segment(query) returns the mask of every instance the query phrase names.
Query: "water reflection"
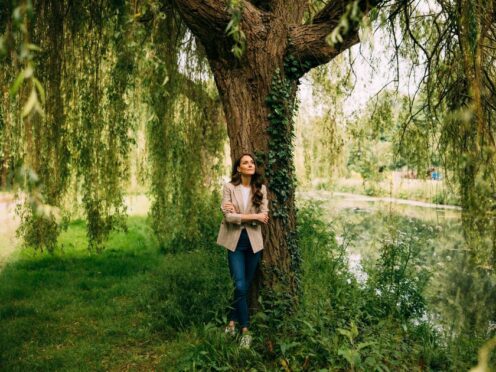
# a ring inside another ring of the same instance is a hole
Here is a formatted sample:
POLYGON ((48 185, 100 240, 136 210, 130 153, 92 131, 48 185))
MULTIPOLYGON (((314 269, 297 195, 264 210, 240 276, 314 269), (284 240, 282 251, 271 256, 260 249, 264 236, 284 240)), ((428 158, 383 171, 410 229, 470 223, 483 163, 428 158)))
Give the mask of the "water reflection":
POLYGON ((400 230, 405 234, 411 234, 422 248, 418 261, 412 264, 419 265, 418 269, 425 268, 430 272, 431 277, 424 294, 427 302, 427 312, 422 320, 428 320, 439 332, 449 348, 457 348, 452 352, 460 354, 460 360, 470 360, 474 356, 466 354, 477 350, 478 345, 496 334, 496 277, 494 268, 475 264, 465 243, 462 234, 460 208, 448 206, 439 207, 425 203, 405 202, 399 203, 395 200, 357 196, 348 194, 320 191, 299 194, 300 200, 310 199, 317 200, 326 212, 325 214, 336 230, 338 242, 346 245, 348 251, 350 270, 363 285, 367 280, 367 274, 364 268, 376 261, 381 246, 392 230, 400 230))

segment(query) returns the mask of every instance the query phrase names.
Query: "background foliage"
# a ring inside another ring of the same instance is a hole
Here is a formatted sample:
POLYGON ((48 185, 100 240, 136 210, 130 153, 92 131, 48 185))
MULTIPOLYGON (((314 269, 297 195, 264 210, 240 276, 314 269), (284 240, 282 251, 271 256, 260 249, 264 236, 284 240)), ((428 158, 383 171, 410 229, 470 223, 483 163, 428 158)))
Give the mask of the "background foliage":
POLYGON ((19 232, 27 246, 54 251, 57 237, 75 206, 82 205, 88 225, 89 249, 101 250, 111 230, 125 227, 126 210, 124 196, 130 177, 138 184, 148 187, 152 203, 150 218, 164 250, 171 241, 196 239, 201 235, 204 220, 201 216, 217 204, 216 195, 211 195, 221 171, 220 158, 226 136, 220 106, 202 52, 175 14, 153 1, 133 5, 124 1, 106 2, 89 1, 76 3, 45 0, 39 1, 10 2, 2 10, 1 27, 5 30, 2 71, 2 185, 10 187, 14 173, 22 176, 24 187, 32 195, 21 209, 22 222, 19 232), (140 162, 131 175, 130 155, 134 145, 143 143, 142 133, 146 133, 146 154, 139 155, 147 162, 140 162))

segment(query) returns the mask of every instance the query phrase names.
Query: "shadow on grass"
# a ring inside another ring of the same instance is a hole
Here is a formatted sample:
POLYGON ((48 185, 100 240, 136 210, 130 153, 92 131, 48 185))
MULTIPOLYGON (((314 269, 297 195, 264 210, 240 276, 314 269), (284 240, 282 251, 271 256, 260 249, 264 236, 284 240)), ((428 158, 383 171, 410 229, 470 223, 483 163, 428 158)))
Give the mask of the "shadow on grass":
POLYGON ((33 370, 76 369, 81 370, 137 368, 152 369, 160 363, 167 351, 167 346, 179 332, 190 326, 199 325, 210 320, 214 313, 225 306, 230 284, 223 250, 200 250, 170 255, 161 255, 143 218, 132 218, 129 222, 129 232, 113 234, 106 250, 100 254, 91 254, 85 249, 84 224, 75 223, 59 238, 64 251, 53 255, 34 253, 28 250, 22 252, 18 260, 7 265, 0 275, 0 370, 33 370))

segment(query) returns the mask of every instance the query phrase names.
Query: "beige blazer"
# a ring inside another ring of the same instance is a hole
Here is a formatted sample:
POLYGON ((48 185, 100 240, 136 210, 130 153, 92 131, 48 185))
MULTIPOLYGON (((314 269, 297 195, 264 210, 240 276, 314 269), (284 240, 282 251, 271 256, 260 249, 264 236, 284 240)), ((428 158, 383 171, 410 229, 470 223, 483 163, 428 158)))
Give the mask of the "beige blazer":
POLYGON ((252 192, 250 191, 246 209, 243 209, 242 184, 235 186, 229 182, 224 185, 223 190, 223 194, 221 206, 224 216, 223 220, 221 224, 217 240, 218 244, 234 252, 241 234, 242 226, 246 227, 247 233, 254 253, 263 249, 263 241, 261 227, 261 222, 255 221, 241 223, 241 214, 269 213, 266 185, 262 185, 261 189, 263 196, 262 203, 260 207, 260 212, 252 203, 252 192), (224 206, 226 202, 230 202, 234 205, 235 213, 229 213, 225 211, 224 206))

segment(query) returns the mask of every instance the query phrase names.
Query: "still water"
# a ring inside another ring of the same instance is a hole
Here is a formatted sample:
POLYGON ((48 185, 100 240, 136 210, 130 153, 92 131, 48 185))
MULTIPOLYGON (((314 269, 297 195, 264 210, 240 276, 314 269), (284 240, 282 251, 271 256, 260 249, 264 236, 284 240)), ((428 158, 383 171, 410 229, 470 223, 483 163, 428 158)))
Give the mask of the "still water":
POLYGON ((324 217, 335 232, 338 243, 346 246, 350 270, 361 284, 366 284, 367 278, 366 267, 372 265, 376 262, 385 243, 391 240, 391 236, 399 237, 409 244, 415 245, 411 262, 413 270, 428 272, 429 280, 423 294, 426 300, 427 312, 421 321, 427 321, 447 339, 452 339, 461 335, 476 336, 485 339, 492 337, 496 334, 496 276, 493 267, 473 263, 462 235, 461 212, 459 207, 451 206, 441 206, 425 203, 387 198, 376 198, 343 193, 333 193, 325 191, 300 192, 297 199, 303 203, 307 200, 317 201, 324 211, 324 217))

